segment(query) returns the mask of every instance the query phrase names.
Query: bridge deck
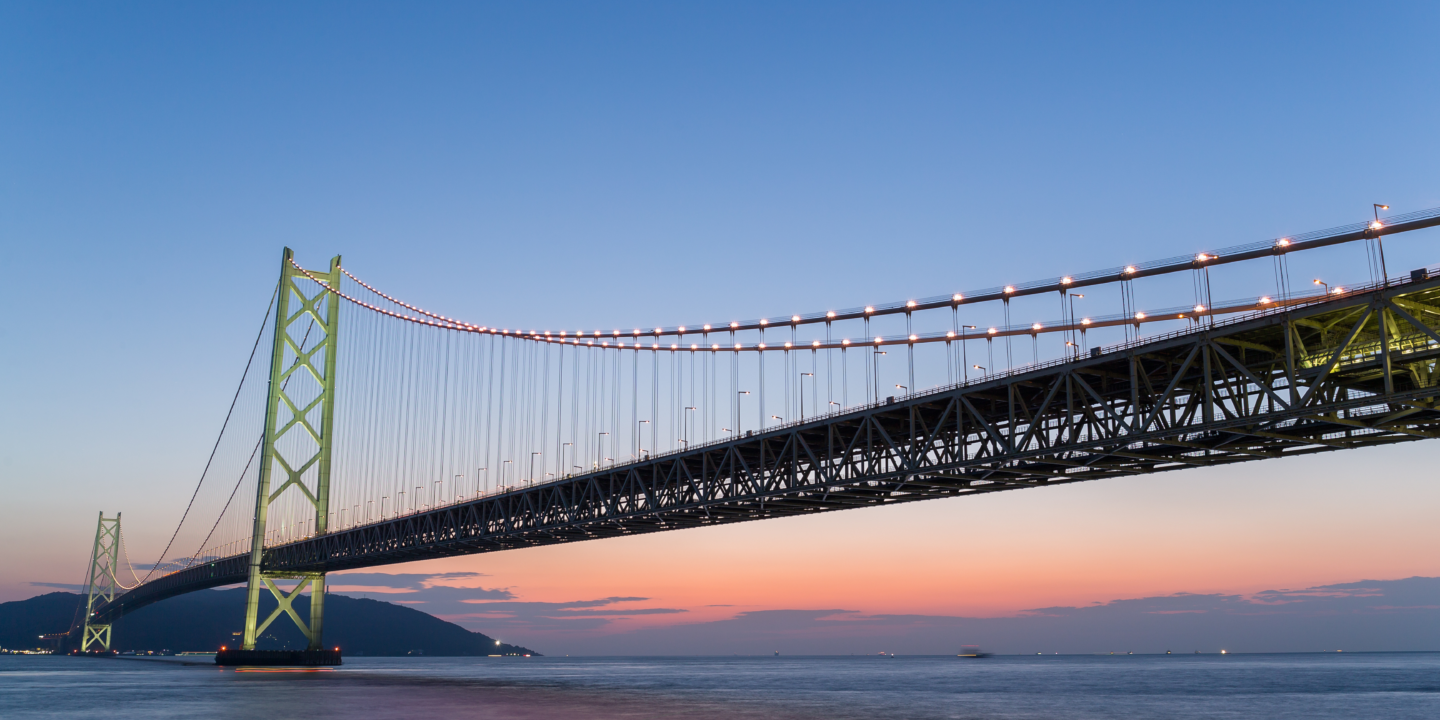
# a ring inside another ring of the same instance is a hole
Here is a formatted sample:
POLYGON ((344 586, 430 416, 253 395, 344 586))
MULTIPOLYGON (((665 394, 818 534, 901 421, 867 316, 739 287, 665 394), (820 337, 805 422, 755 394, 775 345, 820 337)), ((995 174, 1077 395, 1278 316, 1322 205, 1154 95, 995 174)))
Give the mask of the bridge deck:
MULTIPOLYGON (((270 572, 334 571, 458 555, 1093 480, 1440 437, 1436 359, 1440 356, 1440 279, 1420 279, 1297 307, 1249 316, 1087 357, 917 395, 808 422, 268 548, 263 565, 270 572)), ((213 560, 149 582, 116 599, 100 613, 106 620, 175 594, 246 581, 248 554, 213 560)))

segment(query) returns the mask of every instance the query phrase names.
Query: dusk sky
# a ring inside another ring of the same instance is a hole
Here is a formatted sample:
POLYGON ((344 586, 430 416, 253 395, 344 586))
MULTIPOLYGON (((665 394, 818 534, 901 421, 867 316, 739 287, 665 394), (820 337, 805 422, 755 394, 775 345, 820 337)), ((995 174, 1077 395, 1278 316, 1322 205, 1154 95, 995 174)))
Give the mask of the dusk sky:
MULTIPOLYGON (((0 602, 81 582, 98 512, 122 512, 130 561, 152 562, 168 540, 201 472, 270 296, 283 246, 314 267, 338 253, 357 274, 418 305, 479 323, 516 326, 668 325, 712 317, 754 317, 904 299, 1155 259, 1366 220, 1377 201, 1401 213, 1440 206, 1440 101, 1434 97, 1438 4, 1178 3, 427 3, 8 3, 0 5, 0 365, 0 602)), ((1426 442, 1060 487, 414 563, 331 577, 332 591, 395 599, 544 653, 746 652, 738 638, 767 618, 781 618, 817 652, 871 652, 1013 637, 992 621, 1029 611, 1200 594, 1208 612, 1318 587, 1323 597, 1363 596, 1352 583, 1440 577, 1436 443, 1426 442), (900 617, 950 618, 931 632, 873 619, 900 617)), ((1386 240, 1391 274, 1440 263, 1440 229, 1386 240)), ((1328 254, 1303 270, 1345 282, 1365 279, 1363 255, 1328 254)), ((1314 649, 1313 624, 1277 626, 1271 649, 1314 649)), ((1395 591, 1435 605, 1435 582, 1416 581, 1395 591)), ((1064 651, 1119 650, 1079 636, 1064 651)), ((1155 612, 1194 612, 1155 600, 1155 612)))

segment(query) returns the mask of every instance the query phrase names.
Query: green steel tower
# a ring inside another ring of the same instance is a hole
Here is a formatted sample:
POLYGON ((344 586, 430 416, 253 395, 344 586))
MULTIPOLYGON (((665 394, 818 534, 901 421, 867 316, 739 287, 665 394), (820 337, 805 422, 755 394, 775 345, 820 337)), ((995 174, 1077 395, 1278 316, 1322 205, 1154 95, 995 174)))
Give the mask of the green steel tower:
POLYGON ((110 650, 111 634, 110 624, 92 623, 98 601, 108 603, 115 598, 118 584, 115 575, 119 557, 120 539, 120 513, 111 519, 104 518, 103 510, 99 515, 97 530, 92 551, 92 559, 87 577, 88 594, 81 643, 81 652, 89 652, 94 644, 102 651, 110 650))
POLYGON ((248 589, 243 649, 253 651, 258 637, 282 613, 288 614, 308 639, 309 650, 322 649, 325 573, 267 573, 263 566, 269 507, 287 493, 299 493, 314 511, 313 525, 306 530, 318 535, 326 532, 327 526, 333 438, 339 296, 321 286, 307 294, 304 288, 313 286, 310 276, 334 289, 340 287, 340 256, 333 257, 328 272, 301 271, 293 262, 293 250, 284 249, 277 300, 276 319, 249 566, 248 589), (278 607, 262 622, 258 617, 260 590, 264 585, 278 601, 278 607), (311 593, 309 623, 303 621, 291 604, 308 587, 311 593), (298 584, 288 592, 276 586, 275 580, 298 580, 298 584))

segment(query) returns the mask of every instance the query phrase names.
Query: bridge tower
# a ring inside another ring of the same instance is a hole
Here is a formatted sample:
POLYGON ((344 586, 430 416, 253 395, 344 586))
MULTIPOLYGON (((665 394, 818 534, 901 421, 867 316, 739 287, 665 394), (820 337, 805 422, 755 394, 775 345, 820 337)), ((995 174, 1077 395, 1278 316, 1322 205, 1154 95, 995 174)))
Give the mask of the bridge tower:
MULTIPOLYGON (((257 639, 280 614, 287 614, 307 637, 309 651, 322 649, 325 573, 268 573, 263 566, 269 508, 287 493, 299 493, 315 513, 306 534, 322 535, 327 529, 333 438, 339 296, 323 288, 304 289, 315 284, 293 262, 293 250, 284 249, 277 299, 276 319, 248 575, 248 587, 243 650, 254 650, 257 639), (278 607, 262 621, 258 616, 261 587, 267 588, 277 600, 278 607), (308 587, 311 593, 308 623, 292 607, 293 601, 308 587), (288 592, 277 586, 276 580, 299 581, 288 592)), ((332 258, 328 272, 307 271, 310 276, 335 289, 341 284, 340 256, 332 258)))
POLYGON ((116 567, 118 563, 120 543, 120 514, 107 520, 102 511, 99 515, 96 534, 92 550, 92 558, 87 576, 87 600, 81 640, 81 652, 88 652, 96 645, 98 650, 106 651, 110 650, 111 628, 109 623, 92 623, 97 604, 103 605, 113 600, 117 592, 116 567))

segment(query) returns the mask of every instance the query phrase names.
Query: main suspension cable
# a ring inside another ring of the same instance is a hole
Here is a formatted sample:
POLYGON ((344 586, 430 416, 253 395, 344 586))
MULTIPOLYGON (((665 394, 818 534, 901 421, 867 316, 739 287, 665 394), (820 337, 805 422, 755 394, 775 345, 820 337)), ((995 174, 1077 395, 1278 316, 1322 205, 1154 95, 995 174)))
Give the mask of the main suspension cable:
POLYGON ((154 572, 164 561, 193 506, 215 457, 237 403, 256 354, 260 340, 263 338, 269 318, 280 290, 278 282, 272 295, 260 330, 254 343, 235 395, 225 417, 221 430, 196 487, 181 519, 165 548, 154 565, 150 569, 141 584, 147 581, 154 572))

